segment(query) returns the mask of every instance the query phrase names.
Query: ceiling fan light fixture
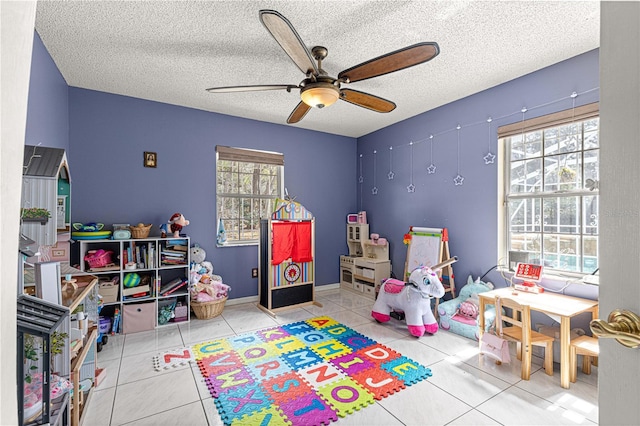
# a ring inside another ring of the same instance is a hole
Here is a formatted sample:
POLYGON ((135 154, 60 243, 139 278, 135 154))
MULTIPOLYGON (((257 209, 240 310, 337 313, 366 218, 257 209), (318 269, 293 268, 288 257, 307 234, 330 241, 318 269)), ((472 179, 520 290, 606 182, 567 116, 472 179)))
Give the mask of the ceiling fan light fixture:
POLYGON ((323 108, 331 105, 337 101, 340 95, 337 87, 331 83, 321 82, 313 83, 301 89, 301 98, 304 103, 315 108, 323 108))

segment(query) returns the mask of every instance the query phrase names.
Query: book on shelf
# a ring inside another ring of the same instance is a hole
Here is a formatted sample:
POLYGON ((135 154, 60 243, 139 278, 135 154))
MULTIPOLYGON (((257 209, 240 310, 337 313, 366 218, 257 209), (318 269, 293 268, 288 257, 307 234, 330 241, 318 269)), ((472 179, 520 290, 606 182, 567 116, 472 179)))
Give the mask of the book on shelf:
POLYGON ((187 282, 186 280, 183 280, 181 283, 172 289, 169 290, 164 293, 160 294, 163 296, 167 296, 186 286, 187 282))
POLYGON ((168 239, 166 243, 167 246, 182 246, 186 247, 187 245, 187 240, 185 239, 168 239))
POLYGON ((143 263, 143 258, 141 255, 141 249, 139 245, 135 247, 136 259, 137 267, 143 269, 145 268, 144 261, 143 263))
POLYGON ((185 285, 186 285, 187 281, 186 279, 180 278, 176 278, 167 283, 162 285, 160 289, 160 295, 166 295, 185 285))
POLYGON ((139 293, 143 293, 150 292, 151 288, 150 285, 146 284, 147 285, 141 285, 134 287, 127 287, 123 288, 122 293, 123 296, 129 296, 134 295, 139 293))
POLYGON ((186 264, 186 260, 184 259, 161 259, 162 265, 184 265, 186 264))
POLYGON ((188 281, 184 280, 182 282, 170 290, 168 290, 161 294, 161 296, 167 296, 174 293, 183 287, 187 286, 187 282, 188 281))
POLYGON ((161 254, 164 255, 174 257, 186 257, 186 252, 178 251, 166 248, 161 251, 161 254))
POLYGON ((160 252, 160 259, 162 264, 169 265, 173 265, 186 264, 187 254, 186 252, 176 251, 171 250, 164 247, 160 252))
POLYGON ((129 296, 124 296, 124 299, 127 300, 135 299, 145 297, 151 296, 149 292, 142 292, 140 293, 133 294, 129 296))
POLYGON ((148 267, 150 268, 154 268, 156 267, 154 258, 155 254, 155 246, 152 244, 150 244, 148 250, 148 267))

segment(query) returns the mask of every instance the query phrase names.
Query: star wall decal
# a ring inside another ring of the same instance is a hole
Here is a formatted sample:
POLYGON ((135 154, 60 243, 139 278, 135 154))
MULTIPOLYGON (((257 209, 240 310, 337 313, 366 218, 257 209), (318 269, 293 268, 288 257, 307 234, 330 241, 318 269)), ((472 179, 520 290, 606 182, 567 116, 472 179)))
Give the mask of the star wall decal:
POLYGON ((496 156, 490 152, 489 152, 484 156, 484 160, 486 165, 494 163, 496 156))
POLYGON ((454 183, 457 187, 458 186, 462 185, 464 181, 464 177, 458 174, 454 179, 454 183))

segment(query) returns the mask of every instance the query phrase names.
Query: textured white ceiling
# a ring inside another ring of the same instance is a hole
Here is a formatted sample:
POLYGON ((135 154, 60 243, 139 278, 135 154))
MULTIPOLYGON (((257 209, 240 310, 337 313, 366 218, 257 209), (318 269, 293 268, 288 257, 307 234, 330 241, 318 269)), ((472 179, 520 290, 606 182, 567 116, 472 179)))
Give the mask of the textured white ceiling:
POLYGON ((313 1, 73 1, 38 1, 36 29, 67 83, 72 86, 172 104, 241 117, 282 124, 299 101, 299 90, 214 94, 204 91, 208 87, 263 84, 298 84, 304 77, 259 21, 259 9, 276 9, 291 22, 307 46, 323 45, 330 51, 322 66, 334 78, 342 70, 378 56, 421 41, 436 41, 442 53, 431 61, 396 73, 344 86, 395 101, 397 108, 390 113, 380 114, 342 101, 322 110, 312 109, 297 127, 354 137, 358 137, 440 106, 598 47, 600 18, 598 1, 313 1))

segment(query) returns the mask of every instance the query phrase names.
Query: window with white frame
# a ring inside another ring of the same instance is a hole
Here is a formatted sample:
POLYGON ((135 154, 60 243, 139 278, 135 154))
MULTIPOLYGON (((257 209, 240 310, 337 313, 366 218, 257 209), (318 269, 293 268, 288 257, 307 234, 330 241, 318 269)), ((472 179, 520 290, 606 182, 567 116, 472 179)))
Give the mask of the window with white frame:
POLYGON ((519 261, 543 265, 548 272, 568 272, 582 275, 592 273, 598 269, 599 208, 599 111, 596 103, 498 128, 498 136, 503 147, 505 168, 502 180, 504 184, 503 241, 503 258, 509 259, 510 266, 519 261))
POLYGON ((218 238, 218 244, 232 245, 257 244, 259 240, 260 219, 269 217, 273 210, 273 204, 276 198, 282 198, 284 158, 283 154, 271 152, 228 147, 217 145, 216 150, 216 206, 218 233, 224 228, 225 241, 218 238))

